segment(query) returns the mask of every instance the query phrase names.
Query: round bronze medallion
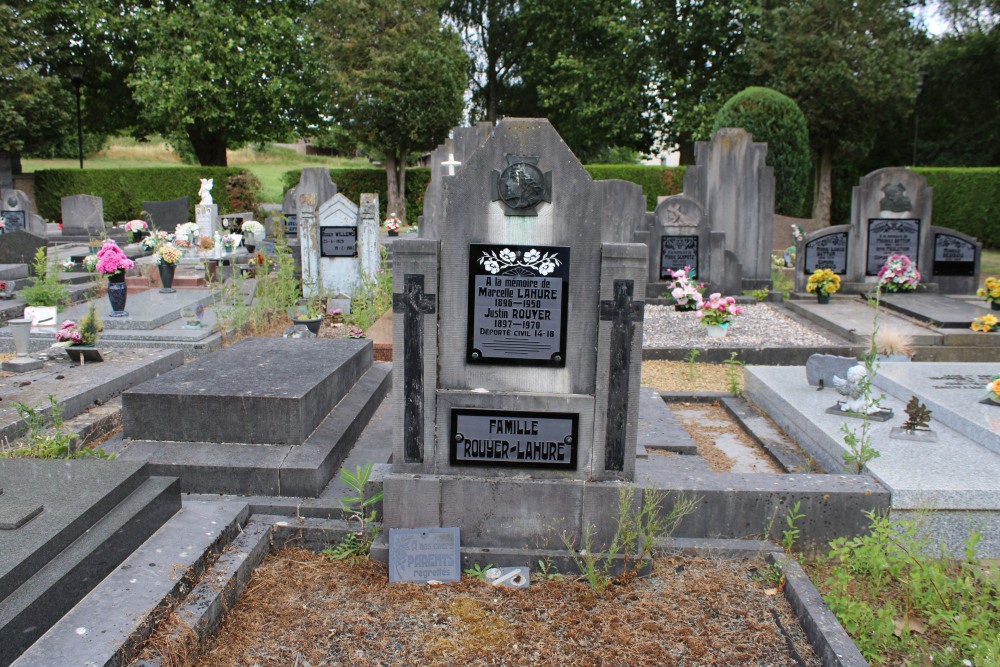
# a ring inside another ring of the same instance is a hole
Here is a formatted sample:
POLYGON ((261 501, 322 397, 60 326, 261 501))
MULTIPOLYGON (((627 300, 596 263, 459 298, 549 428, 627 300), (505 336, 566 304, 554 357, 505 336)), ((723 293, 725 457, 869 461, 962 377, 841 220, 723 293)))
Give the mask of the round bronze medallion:
POLYGON ((517 162, 508 166, 499 176, 498 190, 500 198, 510 209, 524 209, 533 207, 543 200, 545 188, 545 181, 543 172, 535 165, 525 162, 517 162))

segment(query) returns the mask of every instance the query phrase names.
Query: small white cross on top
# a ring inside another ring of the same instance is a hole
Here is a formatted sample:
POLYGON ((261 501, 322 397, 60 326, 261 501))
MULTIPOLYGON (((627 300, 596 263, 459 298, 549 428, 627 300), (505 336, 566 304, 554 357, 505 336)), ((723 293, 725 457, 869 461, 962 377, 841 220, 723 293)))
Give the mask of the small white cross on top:
POLYGON ((447 166, 449 171, 448 176, 455 176, 455 167, 461 165, 462 163, 455 160, 453 153, 449 153, 449 160, 442 162, 442 166, 447 166))

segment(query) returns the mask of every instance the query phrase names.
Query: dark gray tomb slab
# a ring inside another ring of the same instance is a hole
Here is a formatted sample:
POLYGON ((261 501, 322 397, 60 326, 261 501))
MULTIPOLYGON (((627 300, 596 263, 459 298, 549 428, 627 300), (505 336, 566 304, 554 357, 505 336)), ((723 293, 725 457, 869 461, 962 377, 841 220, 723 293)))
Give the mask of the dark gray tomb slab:
POLYGON ((48 240, 43 236, 26 231, 18 230, 0 235, 0 264, 32 264, 35 254, 39 248, 45 248, 48 240))
POLYGON ((970 294, 975 292, 979 285, 982 244, 972 237, 955 230, 935 226, 931 230, 933 246, 933 259, 931 280, 938 284, 939 292, 946 294, 970 294))
POLYGON ((34 212, 30 199, 27 194, 19 190, 5 189, 0 196, 0 217, 4 224, 0 233, 10 233, 18 230, 27 231, 43 236, 45 235, 45 223, 34 212))
POLYGON ((175 478, 151 477, 143 464, 94 460, 49 461, 0 459, 0 637, 0 665, 7 666, 180 508, 180 485, 175 478))
POLYGON ((144 201, 141 208, 149 214, 153 226, 160 230, 173 231, 179 225, 191 220, 191 215, 189 199, 187 196, 167 201, 144 201))
POLYGON ((249 338, 130 389, 122 394, 123 436, 133 440, 267 444, 301 444, 373 363, 370 340, 354 340, 249 338))
POLYGON ((941 328, 968 329, 974 318, 990 313, 989 308, 938 294, 912 293, 888 293, 882 295, 882 302, 886 307, 903 314, 924 321, 941 328))

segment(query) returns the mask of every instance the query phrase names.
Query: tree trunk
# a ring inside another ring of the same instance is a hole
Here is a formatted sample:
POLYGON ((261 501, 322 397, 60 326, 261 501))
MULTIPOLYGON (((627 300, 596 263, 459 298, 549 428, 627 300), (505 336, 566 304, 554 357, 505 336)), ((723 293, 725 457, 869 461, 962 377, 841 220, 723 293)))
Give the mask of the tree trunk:
POLYGON ((402 224, 407 224, 407 219, 405 197, 405 170, 407 151, 400 148, 398 154, 394 151, 386 153, 385 164, 387 180, 387 213, 395 213, 400 220, 402 224))
POLYGON ((227 138, 224 131, 209 132, 203 131, 199 128, 188 128, 188 136, 200 166, 227 166, 227 138))
POLYGON ((691 132, 683 132, 679 134, 678 146, 679 154, 679 165, 695 165, 695 157, 694 142, 691 132))
POLYGON ((820 151, 815 174, 814 199, 812 218, 819 223, 820 227, 830 226, 832 199, 832 151, 829 146, 824 146, 820 151))

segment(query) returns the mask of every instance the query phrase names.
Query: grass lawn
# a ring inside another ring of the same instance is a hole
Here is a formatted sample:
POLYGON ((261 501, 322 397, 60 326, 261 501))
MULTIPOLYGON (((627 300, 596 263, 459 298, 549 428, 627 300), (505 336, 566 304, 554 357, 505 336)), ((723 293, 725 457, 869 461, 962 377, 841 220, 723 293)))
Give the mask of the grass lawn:
POLYGON ((981 276, 983 280, 988 276, 1000 276, 1000 251, 996 250, 984 250, 981 257, 981 276))
MULTIPOLYGON (((261 200, 266 203, 280 203, 283 195, 282 178, 287 171, 308 167, 324 166, 332 167, 376 168, 366 159, 300 155, 291 149, 269 146, 264 152, 248 148, 228 152, 228 162, 230 166, 243 167, 257 176, 262 182, 261 200)), ((94 156, 84 160, 84 168, 89 169, 119 169, 161 167, 182 164, 181 160, 161 142, 139 143, 127 138, 112 138, 105 147, 94 156)), ((79 167, 78 159, 39 159, 23 158, 22 165, 24 172, 31 172, 44 169, 75 169, 79 167)))

